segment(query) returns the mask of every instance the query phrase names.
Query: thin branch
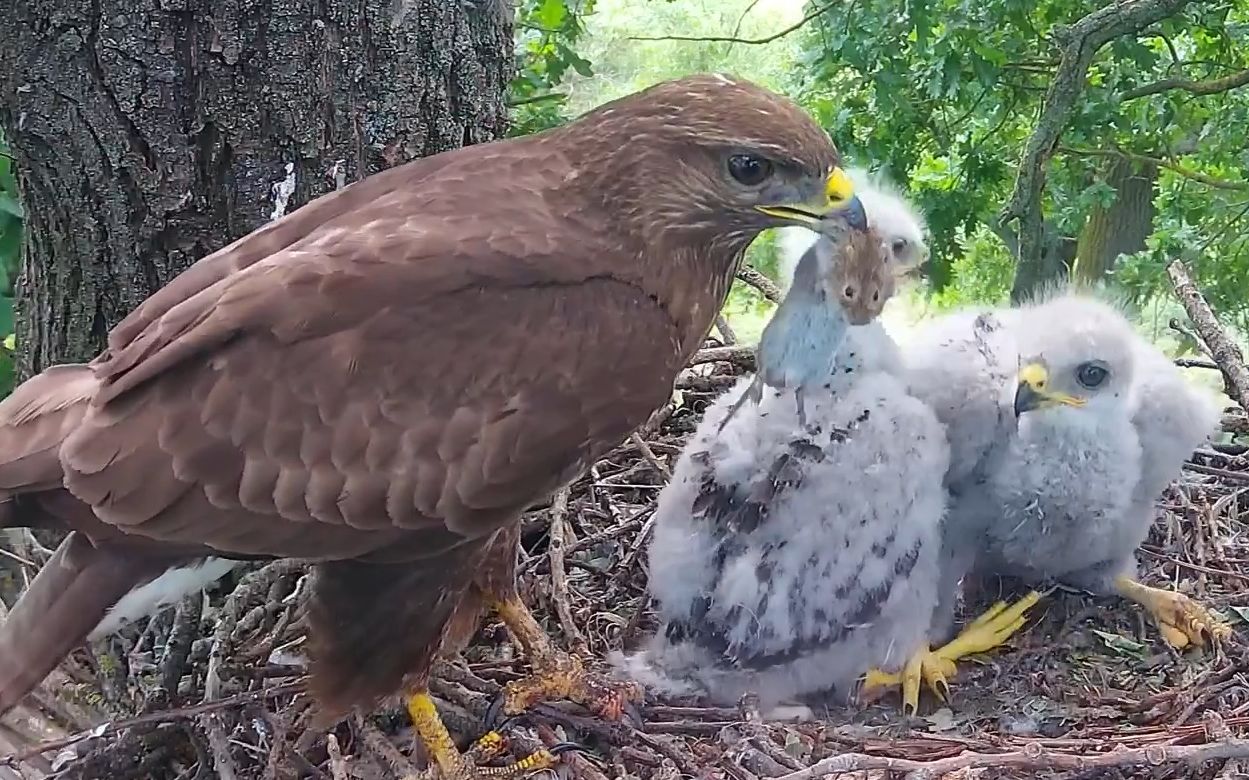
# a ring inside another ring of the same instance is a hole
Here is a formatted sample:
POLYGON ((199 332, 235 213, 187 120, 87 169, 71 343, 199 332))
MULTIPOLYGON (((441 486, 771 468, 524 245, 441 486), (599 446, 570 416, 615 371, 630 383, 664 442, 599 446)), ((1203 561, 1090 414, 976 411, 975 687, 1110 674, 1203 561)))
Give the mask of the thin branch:
POLYGON ((566 93, 558 92, 547 92, 539 94, 507 101, 507 108, 513 108, 533 104, 545 102, 560 102, 565 101, 568 97, 566 93))
POLYGON ((102 737, 133 727, 192 719, 208 713, 240 706, 254 702, 303 692, 306 687, 305 681, 297 681, 259 690, 242 693, 229 697, 195 705, 167 710, 111 722, 62 738, 52 739, 38 743, 17 753, 0 756, 0 766, 14 766, 33 757, 55 750, 60 750, 85 739, 102 737))
POLYGON ((1218 78, 1206 80, 1194 80, 1182 78, 1167 78, 1129 90, 1122 95, 1122 102, 1177 89, 1203 96, 1226 92, 1249 84, 1249 68, 1218 78))
POLYGON ((1167 266, 1167 273, 1171 280, 1177 296, 1205 345, 1223 373, 1229 395, 1244 409, 1249 410, 1249 375, 1241 349, 1222 329, 1205 299, 1192 281, 1187 269, 1181 261, 1175 260, 1167 266))
POLYGON ((781 290, 765 275, 751 267, 744 265, 737 271, 737 278, 755 288, 769 300, 779 305, 783 297, 781 290))
POLYGON ((1078 755, 1048 751, 1034 743, 1018 751, 994 754, 969 752, 935 761, 920 761, 862 754, 843 754, 824 759, 809 768, 783 775, 777 780, 809 780, 853 772, 876 769, 907 773, 906 780, 932 780, 960 770, 979 768, 1059 769, 1077 771, 1134 765, 1159 765, 1175 762, 1191 765, 1209 761, 1249 757, 1249 739, 1229 739, 1200 745, 1151 745, 1141 748, 1125 749, 1121 748, 1095 755, 1078 755))
POLYGON ((1249 191, 1249 183, 1228 181, 1202 173, 1170 160, 1116 149, 1091 149, 1061 146, 1058 150, 1063 153, 1081 156, 1108 157, 1119 157, 1141 163, 1152 164, 1172 171, 1184 177, 1217 189, 1236 191, 1249 191))
POLYGON ((835 1, 819 7, 807 14, 798 22, 771 35, 761 38, 749 39, 732 36, 631 36, 626 40, 649 41, 677 41, 738 43, 752 45, 761 45, 770 43, 786 36, 798 30, 811 21, 825 13, 836 5, 835 1))
POLYGON ((552 598, 561 628, 573 651, 579 655, 588 655, 588 646, 585 638, 572 616, 568 581, 565 566, 565 551, 567 544, 567 531, 566 520, 568 512, 569 490, 565 488, 557 492, 552 502, 551 519, 549 534, 549 556, 552 584, 552 598))

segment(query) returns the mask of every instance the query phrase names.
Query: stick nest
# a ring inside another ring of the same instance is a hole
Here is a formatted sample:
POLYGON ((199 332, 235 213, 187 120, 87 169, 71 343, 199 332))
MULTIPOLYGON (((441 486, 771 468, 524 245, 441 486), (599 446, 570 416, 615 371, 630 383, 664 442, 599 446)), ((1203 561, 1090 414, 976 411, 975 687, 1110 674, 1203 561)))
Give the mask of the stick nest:
MULTIPOLYGON (((568 738, 592 747, 565 762, 559 772, 583 778, 774 777, 1195 778, 1244 777, 1249 770, 1249 745, 1237 738, 1249 723, 1249 651, 1243 643, 1249 535, 1249 462, 1226 449, 1194 453, 1190 469, 1161 497, 1162 515, 1139 555, 1144 582, 1184 592, 1222 613, 1238 635, 1220 650, 1173 652, 1133 604, 1058 591, 1033 608, 1029 625, 1004 648, 961 666, 950 704, 940 704, 925 692, 918 717, 901 717, 896 693, 871 707, 831 708, 815 723, 762 722, 750 700, 735 708, 706 708, 693 701, 648 702, 644 732, 596 721, 570 704, 540 705, 528 721, 512 731, 515 752, 568 738)), ((192 597, 73 655, 25 704, 0 723, 0 778, 294 780, 391 780, 418 772, 425 759, 399 703, 343 722, 327 733, 307 727, 312 705, 304 692, 299 611, 306 567, 292 561, 240 568, 203 596, 192 597)), ((574 486, 525 516, 520 568, 523 595, 559 645, 599 661, 611 650, 636 647, 656 626, 646 597, 645 548, 657 496, 704 407, 753 362, 749 349, 712 345, 679 381, 677 398, 574 486)), ((465 654, 438 665, 433 690, 448 726, 466 741, 481 732, 480 719, 501 685, 527 671, 500 624, 488 619, 465 654)), ((972 615, 1004 592, 986 592, 963 612, 972 615)), ((32 538, 20 557, 38 559, 46 552, 32 538)))

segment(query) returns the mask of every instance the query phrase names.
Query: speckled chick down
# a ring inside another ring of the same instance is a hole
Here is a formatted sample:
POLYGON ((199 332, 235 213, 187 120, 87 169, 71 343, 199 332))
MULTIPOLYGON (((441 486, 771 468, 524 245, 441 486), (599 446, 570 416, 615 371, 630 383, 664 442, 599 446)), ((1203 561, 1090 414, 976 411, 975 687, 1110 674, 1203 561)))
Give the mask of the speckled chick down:
POLYGON ((809 694, 826 693, 842 698, 852 693, 856 679, 872 665, 895 670, 925 641, 935 601, 939 528, 945 505, 941 481, 949 462, 943 429, 930 409, 909 395, 897 376, 900 366, 897 348, 878 323, 849 328, 839 373, 805 396, 809 433, 798 424, 793 396, 768 389, 760 405, 746 407, 717 435, 722 417, 751 381, 747 376, 712 405, 679 460, 671 482, 660 495, 649 556, 650 588, 662 623, 644 651, 616 660, 629 675, 661 693, 702 695, 717 703, 732 704, 745 692, 757 693, 765 710, 809 694))

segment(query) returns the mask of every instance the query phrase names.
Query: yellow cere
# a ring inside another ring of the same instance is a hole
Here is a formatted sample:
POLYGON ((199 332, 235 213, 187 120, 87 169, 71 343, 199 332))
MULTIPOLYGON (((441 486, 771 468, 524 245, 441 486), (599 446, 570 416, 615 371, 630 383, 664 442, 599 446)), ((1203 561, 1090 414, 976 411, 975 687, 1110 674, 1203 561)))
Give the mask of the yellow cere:
POLYGON ((840 167, 836 167, 830 173, 826 183, 826 195, 831 202, 840 202, 848 200, 854 196, 854 186, 846 172, 840 167))
POLYGON ((1039 390, 1045 387, 1048 377, 1048 373, 1044 366, 1037 363, 1030 363, 1020 368, 1018 375, 1019 381, 1026 384, 1035 390, 1039 390))

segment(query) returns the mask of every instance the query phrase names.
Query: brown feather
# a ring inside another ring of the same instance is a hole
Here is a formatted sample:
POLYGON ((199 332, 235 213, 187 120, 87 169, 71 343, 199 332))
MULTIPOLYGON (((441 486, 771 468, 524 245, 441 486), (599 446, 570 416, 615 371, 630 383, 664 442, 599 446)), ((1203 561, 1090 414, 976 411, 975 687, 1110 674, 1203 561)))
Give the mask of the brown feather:
POLYGON ((81 533, 70 533, 43 567, 10 613, 0 634, 0 714, 14 706, 58 664, 63 657, 84 640, 113 604, 133 588, 157 576, 171 565, 184 562, 160 556, 150 557, 130 551, 94 547, 81 533))
MULTIPOLYGON (((87 366, 52 369, 27 382, 0 406, 0 491, 8 491, 5 522, 62 522, 120 559, 215 554, 231 557, 300 557, 320 562, 310 605, 315 689, 336 709, 373 700, 397 687, 405 674, 424 675, 440 646, 465 640, 481 605, 472 583, 497 595, 514 591, 517 518, 524 509, 574 479, 666 401, 679 370, 704 340, 746 246, 768 223, 724 177, 723 155, 742 148, 764 153, 817 181, 839 160, 826 135, 796 106, 748 83, 718 76, 696 76, 658 85, 547 133, 455 150, 388 170, 314 201, 205 258, 146 301, 110 333, 108 349, 87 366)), ((0 647, 23 642, 7 625, 0 629, 0 647)), ((54 647, 75 641, 79 623, 68 624, 54 647)), ((99 606, 87 600, 77 622, 89 623, 99 606)), ((120 575, 99 591, 103 600, 125 584, 120 575)), ((87 586, 71 576, 60 584, 70 590, 87 586)))

